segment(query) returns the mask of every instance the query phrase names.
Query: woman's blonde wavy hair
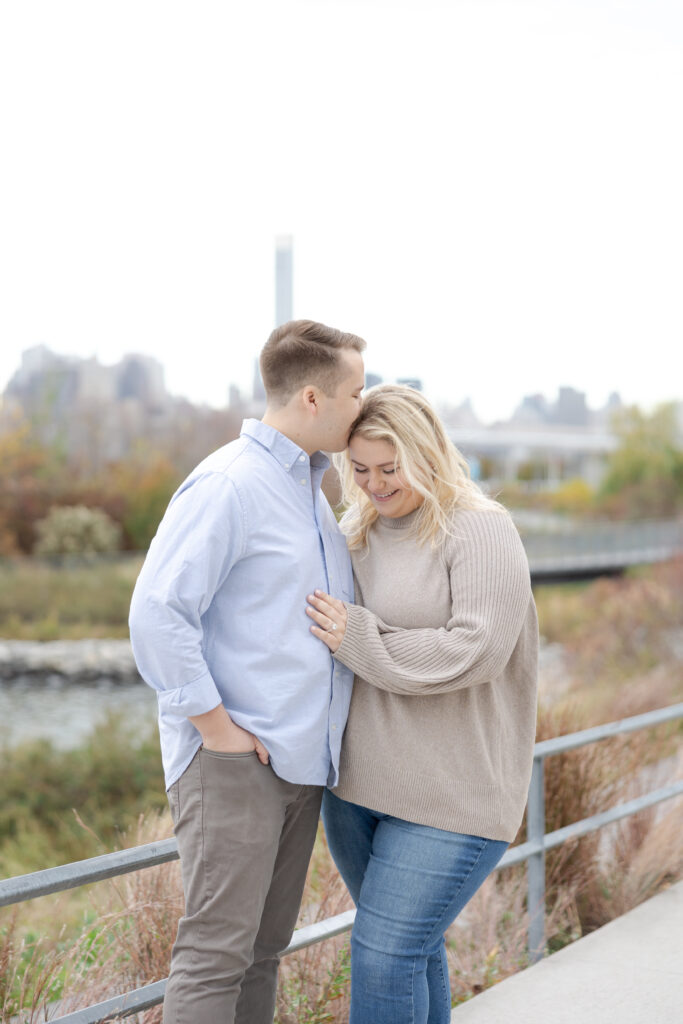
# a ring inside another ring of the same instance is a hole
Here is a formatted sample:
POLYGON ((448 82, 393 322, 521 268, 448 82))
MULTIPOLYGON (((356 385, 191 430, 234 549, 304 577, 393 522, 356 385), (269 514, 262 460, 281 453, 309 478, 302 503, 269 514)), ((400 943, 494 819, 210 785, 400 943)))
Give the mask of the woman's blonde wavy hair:
MULTIPOLYGON (((430 542, 434 548, 453 532, 449 521, 455 509, 484 509, 506 511, 501 505, 484 494, 471 478, 467 462, 449 438, 442 423, 430 404, 420 392, 407 386, 384 384, 371 388, 364 394, 360 413, 351 428, 349 442, 356 436, 369 440, 385 441, 392 445, 396 454, 395 465, 400 468, 401 478, 423 497, 416 521, 419 543, 430 542)), ((342 482, 342 505, 347 507, 342 522, 349 548, 356 549, 366 545, 368 532, 380 514, 355 481, 348 449, 334 458, 342 482)))

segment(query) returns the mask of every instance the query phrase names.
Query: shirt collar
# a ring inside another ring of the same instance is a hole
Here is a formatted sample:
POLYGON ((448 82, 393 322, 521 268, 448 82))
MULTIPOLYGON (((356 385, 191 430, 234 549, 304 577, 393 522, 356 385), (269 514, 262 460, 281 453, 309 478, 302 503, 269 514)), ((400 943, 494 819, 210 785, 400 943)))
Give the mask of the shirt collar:
POLYGON ((298 466, 300 469, 304 464, 318 470, 326 470, 330 465, 330 460, 321 452, 316 450, 311 457, 294 442, 281 432, 257 419, 248 418, 243 421, 241 435, 249 436, 271 452, 271 453, 287 472, 298 466))

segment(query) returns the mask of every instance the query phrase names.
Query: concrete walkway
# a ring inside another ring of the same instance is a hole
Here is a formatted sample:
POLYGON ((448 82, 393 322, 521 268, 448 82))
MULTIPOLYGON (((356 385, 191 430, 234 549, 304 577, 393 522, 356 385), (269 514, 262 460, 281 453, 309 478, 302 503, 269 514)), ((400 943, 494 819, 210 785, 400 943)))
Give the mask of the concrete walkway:
POLYGON ((455 1009, 452 1014, 452 1024, 683 1024, 683 882, 679 882, 628 913, 522 972, 507 979, 455 1009))

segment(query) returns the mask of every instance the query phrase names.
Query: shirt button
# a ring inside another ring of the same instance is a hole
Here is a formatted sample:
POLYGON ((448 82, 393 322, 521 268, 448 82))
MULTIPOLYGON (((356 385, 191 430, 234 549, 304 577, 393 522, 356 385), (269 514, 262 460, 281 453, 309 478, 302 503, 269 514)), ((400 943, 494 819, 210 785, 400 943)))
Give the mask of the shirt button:
POLYGON ((300 483, 302 486, 306 486, 307 482, 306 479, 302 479, 301 478, 300 483))
POLYGON ((333 731, 336 731, 337 729, 337 725, 333 723, 331 727, 333 731))
POLYGON ((302 455, 299 457, 299 461, 301 462, 305 462, 306 458, 304 455, 302 455))
POLYGON ((285 463, 284 465, 285 469, 289 470, 290 468, 290 463, 285 463))

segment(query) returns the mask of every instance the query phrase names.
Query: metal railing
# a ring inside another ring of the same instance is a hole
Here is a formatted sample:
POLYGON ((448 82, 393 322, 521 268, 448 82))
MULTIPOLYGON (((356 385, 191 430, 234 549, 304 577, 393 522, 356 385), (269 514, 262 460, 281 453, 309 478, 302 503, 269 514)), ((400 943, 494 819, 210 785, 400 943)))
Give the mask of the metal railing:
POLYGON ((683 519, 669 520, 646 520, 635 522, 590 522, 578 524, 573 522, 552 521, 552 528, 542 529, 525 527, 523 521, 519 524, 532 576, 538 579, 560 573, 571 574, 598 574, 605 571, 620 571, 632 566, 665 561, 683 552, 683 519))
MULTIPOLYGON (((531 961, 535 962, 542 957, 545 945, 545 855, 547 851, 683 793, 683 779, 600 813, 546 834, 545 829, 544 765, 546 758, 612 737, 683 718, 683 702, 662 709, 538 743, 535 747, 527 811, 527 842, 509 849, 500 861, 497 870, 527 861, 528 948, 531 961)), ((175 838, 162 841, 0 881, 0 906, 5 906, 167 862, 179 858, 175 838)), ((167 980, 162 980, 59 1018, 52 1018, 52 1024, 98 1024, 115 1016, 128 1016, 162 1003, 167 980)), ((355 915, 353 910, 297 930, 284 956, 351 929, 355 915)))

